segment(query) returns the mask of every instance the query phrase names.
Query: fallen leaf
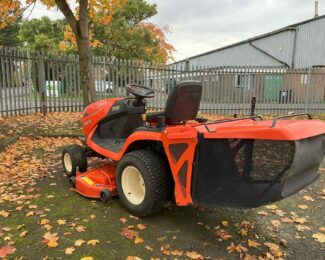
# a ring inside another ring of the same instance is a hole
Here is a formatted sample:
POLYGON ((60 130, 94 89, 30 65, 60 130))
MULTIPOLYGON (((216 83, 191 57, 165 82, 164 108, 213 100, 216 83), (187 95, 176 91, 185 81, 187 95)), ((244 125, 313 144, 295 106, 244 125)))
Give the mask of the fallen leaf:
POLYGON ((152 252, 153 250, 153 248, 151 246, 147 245, 145 245, 145 247, 147 250, 152 252))
POLYGON ((269 205, 264 206, 269 209, 273 209, 273 210, 278 208, 277 205, 273 204, 269 205))
POLYGON ((178 256, 182 256, 183 255, 183 251, 176 250, 172 250, 171 252, 170 250, 171 255, 178 256))
POLYGON ((243 252, 247 252, 248 250, 248 249, 240 244, 239 243, 236 247, 233 243, 232 241, 231 245, 226 248, 229 253, 234 252, 242 253, 243 252))
POLYGON ((144 242, 144 241, 141 237, 137 237, 134 239, 134 243, 137 244, 143 244, 144 242))
POLYGON ((119 221, 124 224, 128 221, 127 220, 126 218, 120 218, 119 221))
POLYGON ((75 251, 75 248, 71 247, 68 247, 67 249, 66 247, 65 254, 70 255, 75 251))
POLYGON ((309 207, 306 205, 298 205, 299 208, 303 209, 307 209, 309 207))
POLYGON ((303 199, 307 201, 313 201, 315 200, 311 197, 306 195, 302 197, 304 198, 303 199))
POLYGON ((60 220, 57 220, 57 223, 60 225, 62 225, 66 224, 66 220, 62 219, 58 219, 60 220))
POLYGON ((274 227, 278 228, 280 225, 280 221, 276 220, 272 220, 271 223, 274 227))
POLYGON ((100 243, 100 241, 95 239, 91 240, 90 239, 87 243, 87 245, 93 245, 94 246, 100 243))
POLYGON ((311 229, 307 226, 305 225, 299 225, 299 224, 295 226, 298 231, 306 231, 311 229))
POLYGON ((321 233, 315 233, 317 234, 313 234, 312 237, 316 239, 321 243, 325 243, 325 234, 321 233))
POLYGON ((54 248, 58 246, 58 244, 56 240, 50 240, 47 244, 49 248, 54 248))
POLYGON ((265 216, 266 216, 269 214, 265 211, 258 211, 257 214, 265 216))
POLYGON ((26 213, 26 217, 29 217, 35 215, 35 212, 33 211, 29 211, 31 212, 26 213))
POLYGON ((248 239, 248 246, 251 247, 258 248, 260 245, 258 242, 248 239))
POLYGON ((270 251, 272 255, 273 255, 277 257, 281 257, 283 255, 282 251, 281 251, 279 246, 273 243, 267 242, 265 242, 264 245, 269 248, 270 251))
POLYGON ((85 242, 85 240, 81 239, 79 239, 75 241, 74 245, 79 247, 83 245, 85 242))
POLYGON ((144 224, 138 224, 137 226, 139 230, 143 230, 147 229, 147 226, 144 224))
POLYGON ((135 256, 128 256, 127 255, 126 260, 142 260, 142 258, 135 256))
POLYGON ((76 227, 77 232, 81 233, 79 232, 85 232, 86 227, 85 227, 81 225, 76 227))
POLYGON ((292 223, 295 221, 291 218, 285 217, 280 220, 283 222, 288 223, 292 223))
POLYGON ((222 230, 216 230, 215 234, 216 234, 217 237, 219 237, 224 240, 227 240, 233 237, 229 234, 229 233, 224 230, 220 229, 222 230))
POLYGON ((39 223, 42 225, 45 225, 49 223, 51 221, 47 219, 41 219, 39 223))
POLYGON ((81 260, 94 260, 94 258, 89 256, 85 257, 82 257, 81 260))
POLYGON ((204 257, 200 254, 194 251, 188 251, 190 252, 186 252, 185 255, 191 259, 196 260, 204 259, 204 257))
POLYGON ((25 237, 28 233, 28 231, 22 231, 24 232, 20 233, 19 237, 25 237))
POLYGON ((121 233, 122 235, 123 236, 128 239, 132 240, 137 237, 138 237, 138 232, 135 231, 128 228, 123 228, 121 233))
POLYGON ((221 223, 224 227, 228 227, 229 226, 229 222, 227 221, 222 221, 221 223))
POLYGON ((324 227, 320 227, 319 229, 320 231, 325 232, 325 228, 324 227))
POLYGON ((302 224, 307 222, 306 218, 293 217, 293 221, 297 223, 302 224))
POLYGON ((95 214, 91 214, 90 217, 91 219, 95 219, 96 217, 96 215, 95 214))
POLYGON ((139 218, 135 216, 131 215, 129 215, 129 218, 136 220, 139 220, 139 218))
POLYGON ((247 230, 242 228, 239 232, 242 236, 247 236, 248 235, 248 231, 247 230))
POLYGON ((5 246, 1 248, 0 249, 0 258, 4 258, 8 255, 13 254, 16 250, 16 248, 11 246, 7 246, 9 245, 5 246))

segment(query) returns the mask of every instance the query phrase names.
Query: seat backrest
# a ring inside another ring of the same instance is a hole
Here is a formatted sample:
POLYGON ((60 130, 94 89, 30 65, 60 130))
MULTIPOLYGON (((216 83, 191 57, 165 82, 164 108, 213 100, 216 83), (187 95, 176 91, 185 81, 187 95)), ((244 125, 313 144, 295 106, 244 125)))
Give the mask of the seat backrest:
POLYGON ((199 108, 201 98, 202 90, 202 86, 200 82, 194 81, 185 81, 178 84, 173 88, 168 97, 165 110, 165 116, 166 124, 171 125, 178 124, 188 120, 192 120, 196 118, 199 108))

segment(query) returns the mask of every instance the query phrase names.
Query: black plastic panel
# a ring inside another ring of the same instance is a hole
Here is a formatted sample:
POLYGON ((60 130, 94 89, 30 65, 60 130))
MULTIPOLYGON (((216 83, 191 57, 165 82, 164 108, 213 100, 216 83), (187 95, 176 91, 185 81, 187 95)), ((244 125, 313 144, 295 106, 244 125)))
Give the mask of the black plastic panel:
POLYGON ((321 161, 324 157, 325 145, 325 135, 324 135, 297 141, 252 140, 238 139, 205 139, 200 135, 196 156, 197 160, 194 169, 192 183, 192 197, 195 204, 204 205, 216 205, 234 207, 254 207, 279 200, 294 193, 307 185, 316 179, 318 175, 317 170, 321 161))

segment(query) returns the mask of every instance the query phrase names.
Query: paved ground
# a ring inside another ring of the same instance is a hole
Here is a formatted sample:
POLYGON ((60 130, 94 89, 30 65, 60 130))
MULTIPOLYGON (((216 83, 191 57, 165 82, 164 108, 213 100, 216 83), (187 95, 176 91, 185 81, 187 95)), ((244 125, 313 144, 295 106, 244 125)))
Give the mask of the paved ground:
POLYGON ((218 208, 177 207, 168 204, 162 213, 143 219, 137 219, 126 212, 117 198, 105 203, 85 198, 71 190, 60 163, 60 153, 63 146, 78 142, 77 138, 67 138, 32 137, 27 135, 70 134, 80 133, 79 122, 80 116, 72 113, 57 114, 51 114, 46 118, 39 116, 20 117, 0 121, 0 142, 7 140, 9 136, 19 135, 28 137, 22 137, 0 154, 0 249, 7 245, 16 249, 13 255, 7 255, 9 259, 19 258, 24 259, 80 259, 84 257, 92 257, 96 259, 125 259, 129 256, 136 256, 145 259, 190 259, 237 259, 241 257, 247 259, 282 259, 322 259, 325 254, 324 238, 325 234, 324 203, 325 199, 325 160, 320 169, 321 177, 313 184, 299 193, 278 203, 267 206, 249 210, 218 208), (58 245, 48 242, 54 237, 58 245))

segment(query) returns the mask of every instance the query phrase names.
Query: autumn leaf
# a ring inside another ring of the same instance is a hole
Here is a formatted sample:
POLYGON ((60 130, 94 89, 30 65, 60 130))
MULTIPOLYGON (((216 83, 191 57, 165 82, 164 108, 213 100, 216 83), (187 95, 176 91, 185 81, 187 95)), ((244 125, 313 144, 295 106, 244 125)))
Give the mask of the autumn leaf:
POLYGON ((248 249, 240 244, 239 243, 236 247, 233 242, 230 244, 231 245, 226 248, 229 253, 234 252, 242 253, 243 252, 247 252, 248 250, 248 249))
POLYGON ((190 252, 186 252, 185 255, 191 259, 196 260, 200 260, 205 258, 200 254, 194 251, 188 251, 190 252))
POLYGON ((303 209, 307 209, 309 207, 306 205, 298 205, 299 208, 303 209))
POLYGON ((142 258, 135 256, 128 256, 127 255, 126 260, 142 260, 142 258))
POLYGON ((82 257, 81 260, 94 260, 94 258, 89 256, 85 257, 82 257))
POLYGON ((224 240, 228 240, 229 239, 233 237, 229 234, 229 233, 224 230, 220 229, 222 230, 216 230, 215 235, 216 233, 216 236, 224 240))
POLYGON ((147 229, 147 226, 144 224, 138 224, 137 226, 139 230, 143 230, 147 229))
POLYGON ((87 245, 93 245, 94 246, 100 243, 100 241, 95 239, 91 240, 90 239, 87 243, 87 245))
POLYGON ((276 220, 272 220, 271 223, 274 227, 278 228, 280 225, 280 221, 276 220))
POLYGON ((130 240, 132 240, 137 237, 138 237, 138 232, 132 230, 128 228, 123 228, 121 234, 121 235, 130 240))
POLYGON ((46 224, 50 223, 50 220, 46 219, 41 219, 39 223, 42 225, 46 225, 46 224))
POLYGON ((137 244, 143 244, 144 242, 144 241, 141 237, 137 237, 134 239, 134 243, 137 244))
POLYGON ((315 233, 317 234, 313 234, 312 237, 319 241, 321 243, 325 243, 325 234, 321 233, 315 233))
POLYGON ((313 202, 315 200, 311 197, 306 195, 304 196, 303 197, 304 200, 313 202))
POLYGON ((297 225, 295 226, 298 231, 306 231, 311 229, 307 226, 305 225, 304 225, 297 225))
POLYGON ((265 242, 264 245, 269 248, 270 251, 272 255, 276 256, 277 257, 281 257, 283 254, 278 245, 274 244, 275 243, 265 242))
POLYGON ((79 232, 85 232, 86 228, 87 227, 85 227, 81 225, 76 227, 77 232, 81 233, 79 232))
POLYGON ((248 239, 248 245, 249 247, 258 248, 260 245, 258 242, 248 239))
POLYGON ((0 258, 4 258, 8 255, 13 254, 16 250, 16 248, 11 246, 7 246, 9 245, 5 246, 1 248, 0 249, 0 258))
POLYGON ((67 249, 66 247, 65 254, 67 255, 71 255, 75 250, 76 249, 72 247, 68 247, 67 249))
POLYGON ((269 214, 265 211, 258 211, 257 214, 265 216, 266 216, 269 214))
POLYGON ((58 246, 58 244, 56 240, 50 240, 47 244, 49 248, 54 248, 58 246))
POLYGON ((127 220, 126 218, 120 218, 119 221, 124 224, 128 221, 127 220))
POLYGON ((229 222, 227 221, 222 221, 221 223, 224 227, 228 227, 229 226, 229 222))
POLYGON ((129 215, 129 217, 130 219, 139 220, 139 218, 133 215, 129 215))
POLYGON ((248 231, 247 230, 242 228, 239 232, 242 236, 247 236, 248 235, 248 231))
POLYGON ((267 209, 271 209, 274 210, 278 208, 277 205, 273 204, 265 206, 267 209))
POLYGON ((306 223, 307 222, 306 218, 292 217, 294 218, 292 218, 294 222, 301 224, 306 223))
POLYGON ((22 231, 24 232, 20 233, 19 237, 25 237, 28 233, 28 231, 22 231))
POLYGON ((85 240, 81 239, 79 239, 75 241, 74 245, 79 247, 83 245, 85 242, 85 240))
POLYGON ((90 217, 91 219, 95 219, 96 217, 96 215, 95 214, 91 214, 90 217))
POLYGON ((57 223, 60 225, 62 225, 66 224, 66 220, 62 219, 58 219, 60 220, 57 220, 57 223))
POLYGON ((153 250, 153 248, 151 246, 147 245, 145 245, 145 247, 147 250, 152 252, 153 250))

